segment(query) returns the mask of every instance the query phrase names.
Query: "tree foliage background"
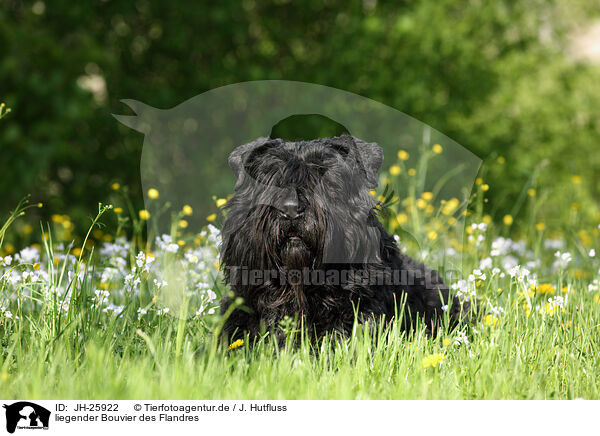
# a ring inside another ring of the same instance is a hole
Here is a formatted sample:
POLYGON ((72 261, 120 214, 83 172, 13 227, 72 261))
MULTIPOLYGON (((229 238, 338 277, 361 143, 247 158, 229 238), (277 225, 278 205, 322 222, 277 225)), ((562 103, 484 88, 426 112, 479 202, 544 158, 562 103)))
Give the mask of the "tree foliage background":
POLYGON ((550 219, 564 213, 565 206, 575 201, 585 205, 585 213, 593 217, 598 211, 600 155, 597 151, 600 138, 600 67, 572 53, 571 35, 587 26, 600 11, 592 2, 539 0, 460 1, 442 0, 400 1, 253 1, 194 2, 149 0, 41 1, 1 0, 0 5, 0 99, 14 110, 0 125, 0 149, 2 158, 0 210, 5 212, 27 193, 48 206, 38 211, 45 220, 50 213, 69 213, 76 223, 93 214, 99 201, 108 202, 112 182, 131 187, 140 206, 139 166, 143 136, 120 125, 110 114, 129 112, 118 100, 129 97, 159 108, 170 108, 193 96, 219 86, 248 80, 281 79, 318 83, 357 93, 394 107, 436 128, 486 160, 484 180, 490 185, 488 209, 495 217, 510 212, 524 191, 533 185, 546 195, 545 212, 550 219), (568 189, 574 174, 582 179, 576 191, 568 189))

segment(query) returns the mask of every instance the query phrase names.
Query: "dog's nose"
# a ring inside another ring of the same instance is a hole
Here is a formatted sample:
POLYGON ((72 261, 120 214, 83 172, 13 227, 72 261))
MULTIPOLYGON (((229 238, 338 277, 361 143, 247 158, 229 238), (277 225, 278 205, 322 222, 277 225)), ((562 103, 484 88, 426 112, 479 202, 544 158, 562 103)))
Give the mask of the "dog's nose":
POLYGON ((298 201, 294 199, 286 199, 282 206, 282 211, 285 217, 290 219, 294 219, 298 218, 302 216, 304 212, 300 207, 298 201))

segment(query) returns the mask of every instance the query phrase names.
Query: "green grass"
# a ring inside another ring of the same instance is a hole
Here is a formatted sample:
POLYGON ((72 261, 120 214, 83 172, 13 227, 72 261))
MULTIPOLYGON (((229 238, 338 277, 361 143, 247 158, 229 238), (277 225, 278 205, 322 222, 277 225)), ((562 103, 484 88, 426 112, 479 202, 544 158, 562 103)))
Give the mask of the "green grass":
POLYGON ((4 333, 3 373, 1 387, 4 398, 86 398, 103 399, 126 398, 203 399, 234 398, 309 399, 499 399, 599 398, 598 316, 600 306, 581 292, 573 300, 567 313, 549 320, 538 316, 527 317, 515 308, 508 310, 496 327, 479 325, 469 338, 470 344, 444 346, 442 338, 451 338, 453 333, 444 333, 434 339, 418 334, 405 337, 393 328, 374 342, 366 329, 361 329, 349 340, 323 344, 321 352, 314 352, 308 344, 279 350, 272 342, 262 342, 251 349, 245 346, 226 352, 191 322, 187 322, 184 342, 180 354, 175 351, 177 319, 158 327, 142 327, 148 336, 145 340, 131 328, 111 330, 107 325, 70 326, 59 338, 51 337, 42 317, 24 320, 16 331, 4 333), (423 368, 422 358, 433 353, 443 353, 444 358, 438 366, 423 368))

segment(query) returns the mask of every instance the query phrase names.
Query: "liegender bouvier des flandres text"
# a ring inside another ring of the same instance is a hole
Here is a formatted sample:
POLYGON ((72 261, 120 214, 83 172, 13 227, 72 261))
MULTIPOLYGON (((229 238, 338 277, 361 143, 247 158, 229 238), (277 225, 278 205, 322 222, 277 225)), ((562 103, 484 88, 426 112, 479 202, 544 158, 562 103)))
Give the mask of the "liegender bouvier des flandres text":
POLYGON ((409 328, 418 319, 423 319, 429 331, 434 330, 448 304, 450 317, 456 319, 462 310, 456 297, 449 303, 449 290, 437 273, 401 253, 394 239, 377 220, 377 202, 369 191, 377 186, 378 173, 383 161, 383 150, 375 143, 369 143, 348 135, 338 137, 296 142, 286 142, 280 139, 260 138, 233 151, 228 161, 236 177, 235 193, 227 204, 221 255, 226 281, 231 287, 235 298, 243 298, 243 306, 230 311, 231 296, 222 301, 222 313, 229 314, 223 332, 231 339, 243 337, 247 331, 253 338, 263 331, 273 330, 277 335, 279 323, 286 317, 301 316, 310 334, 318 337, 327 332, 350 333, 356 318, 360 322, 386 320, 402 314, 403 328, 409 328))

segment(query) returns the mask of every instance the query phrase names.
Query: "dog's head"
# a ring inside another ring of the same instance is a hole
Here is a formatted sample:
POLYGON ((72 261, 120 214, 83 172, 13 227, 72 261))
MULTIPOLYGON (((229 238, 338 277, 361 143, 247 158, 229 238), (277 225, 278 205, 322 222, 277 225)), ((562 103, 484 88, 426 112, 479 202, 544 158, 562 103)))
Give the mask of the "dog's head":
POLYGON ((375 201, 368 191, 377 186, 377 174, 383 161, 383 152, 376 143, 368 143, 348 135, 298 142, 285 142, 280 139, 261 138, 237 148, 229 157, 229 163, 236 177, 235 194, 228 203, 223 232, 223 260, 226 265, 256 268, 320 268, 322 264, 357 263, 370 263, 378 260, 379 234, 373 226, 375 201))

